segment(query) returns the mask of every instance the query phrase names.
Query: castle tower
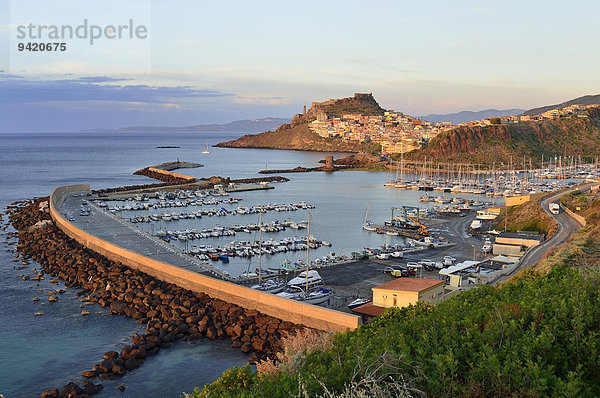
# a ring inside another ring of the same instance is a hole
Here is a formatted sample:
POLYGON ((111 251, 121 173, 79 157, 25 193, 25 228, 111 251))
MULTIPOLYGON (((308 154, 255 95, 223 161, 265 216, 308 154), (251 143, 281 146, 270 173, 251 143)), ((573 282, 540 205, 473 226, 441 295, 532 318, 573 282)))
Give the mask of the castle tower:
POLYGON ((305 116, 307 111, 306 110, 306 105, 304 105, 303 109, 303 113, 305 116))
POLYGON ((333 156, 326 156, 325 163, 325 165, 323 169, 325 171, 335 171, 336 169, 334 165, 333 158, 333 156))

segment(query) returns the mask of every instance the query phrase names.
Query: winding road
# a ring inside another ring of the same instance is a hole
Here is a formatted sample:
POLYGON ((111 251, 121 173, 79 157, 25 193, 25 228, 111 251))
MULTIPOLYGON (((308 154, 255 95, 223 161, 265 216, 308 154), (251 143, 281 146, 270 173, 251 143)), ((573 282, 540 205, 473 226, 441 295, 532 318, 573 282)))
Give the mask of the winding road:
POLYGON ((522 257, 517 267, 505 276, 498 278, 493 284, 501 283, 520 270, 530 267, 540 261, 543 255, 549 250, 567 241, 574 233, 578 232, 582 225, 576 220, 565 212, 562 206, 559 215, 552 214, 549 210, 549 204, 555 202, 559 203, 562 196, 576 190, 587 191, 594 184, 591 183, 577 186, 567 191, 561 191, 545 198, 540 203, 543 209, 549 214, 558 222, 559 228, 557 232, 551 237, 539 245, 532 248, 522 257))

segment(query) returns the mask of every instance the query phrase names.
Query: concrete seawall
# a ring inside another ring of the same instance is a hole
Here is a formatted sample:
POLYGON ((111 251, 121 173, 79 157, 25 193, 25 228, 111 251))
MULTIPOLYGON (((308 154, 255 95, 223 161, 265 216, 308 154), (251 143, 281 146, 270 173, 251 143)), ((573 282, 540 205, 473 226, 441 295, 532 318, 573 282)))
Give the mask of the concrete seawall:
POLYGON ((360 323, 360 318, 353 315, 280 297, 202 275, 164 263, 125 249, 96 237, 76 227, 60 214, 59 209, 66 194, 74 192, 89 191, 89 185, 85 184, 55 188, 50 196, 50 214, 57 227, 74 240, 94 251, 101 254, 110 259, 146 273, 159 279, 169 282, 198 293, 202 292, 208 295, 245 308, 257 310, 265 314, 298 324, 329 331, 341 331, 358 327, 360 323))
POLYGON ((577 214, 561 204, 561 208, 563 208, 566 213, 574 219, 583 227, 585 227, 587 223, 586 219, 582 216, 577 214))

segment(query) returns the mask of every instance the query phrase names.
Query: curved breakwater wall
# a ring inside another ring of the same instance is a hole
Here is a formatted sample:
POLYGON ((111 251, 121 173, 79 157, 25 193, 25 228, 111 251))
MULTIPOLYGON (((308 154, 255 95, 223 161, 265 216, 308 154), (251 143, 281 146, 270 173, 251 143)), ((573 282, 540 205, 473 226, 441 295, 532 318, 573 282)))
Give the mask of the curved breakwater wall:
POLYGON ((158 261, 125 249, 93 236, 74 226, 63 217, 58 210, 65 194, 72 192, 89 191, 89 185, 85 184, 55 188, 50 197, 50 214, 57 227, 70 237, 86 247, 112 260, 141 271, 161 280, 168 282, 197 293, 204 293, 212 297, 249 309, 256 310, 268 315, 287 321, 326 331, 342 331, 348 329, 354 329, 360 325, 360 318, 354 315, 290 300, 189 271, 158 261))

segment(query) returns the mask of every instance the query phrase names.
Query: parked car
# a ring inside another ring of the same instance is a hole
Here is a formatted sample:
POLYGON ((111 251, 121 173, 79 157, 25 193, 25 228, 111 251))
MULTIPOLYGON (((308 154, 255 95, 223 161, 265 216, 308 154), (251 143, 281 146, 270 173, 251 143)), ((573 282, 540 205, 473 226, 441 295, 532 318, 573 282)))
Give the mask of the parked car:
POLYGON ((395 270, 391 272, 391 275, 397 278, 400 277, 406 277, 410 276, 410 274, 408 270, 404 269, 402 270, 395 270))
POLYGON ((399 271, 406 270, 406 268, 400 265, 390 265, 392 266, 388 266, 384 267, 383 272, 384 273, 391 273, 395 271, 399 271))
POLYGON ((427 259, 423 259, 418 263, 424 266, 432 266, 432 268, 435 264, 436 263, 432 260, 427 259))
POLYGON ((404 257, 404 253, 400 251, 396 251, 391 253, 391 256, 397 258, 402 258, 404 257))
POLYGON ((445 256, 443 259, 443 265, 445 266, 449 266, 453 265, 456 261, 456 259, 450 256, 445 256))
POLYGON ((377 260, 378 259, 385 260, 389 259, 390 255, 389 253, 380 253, 376 255, 377 260))

